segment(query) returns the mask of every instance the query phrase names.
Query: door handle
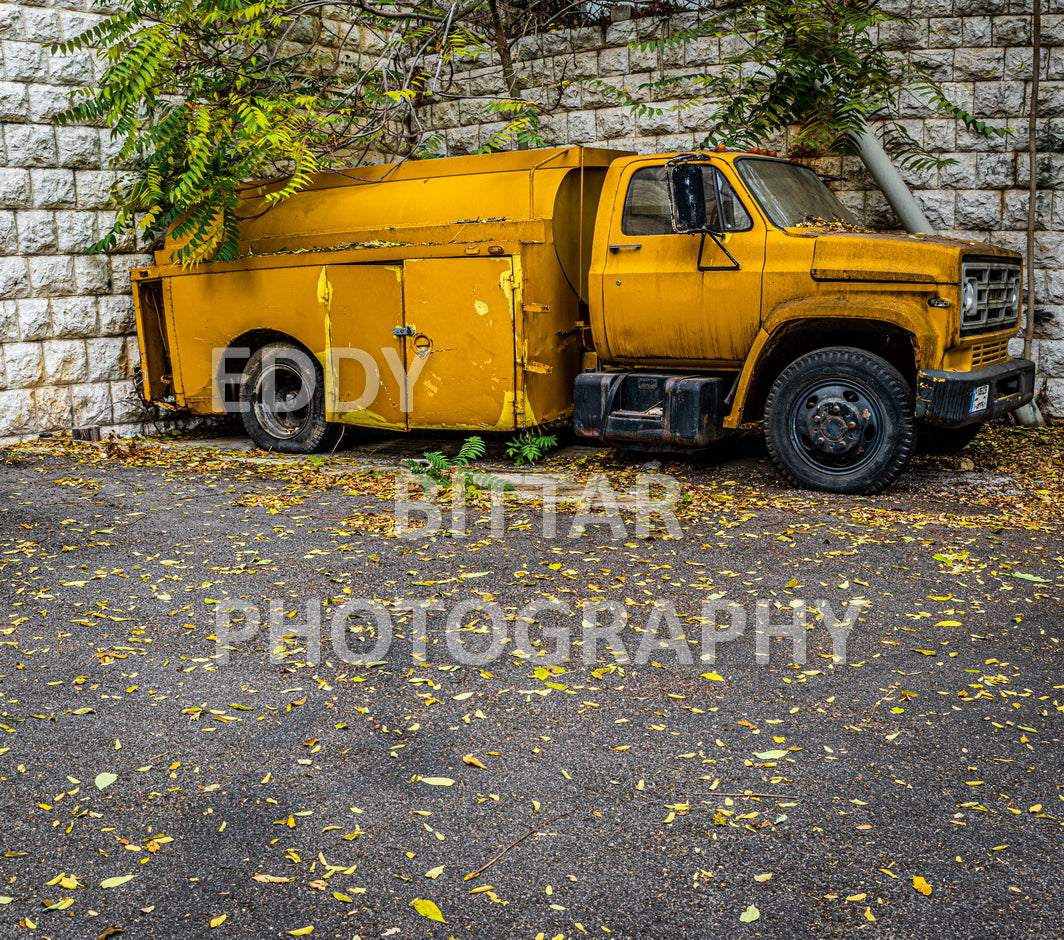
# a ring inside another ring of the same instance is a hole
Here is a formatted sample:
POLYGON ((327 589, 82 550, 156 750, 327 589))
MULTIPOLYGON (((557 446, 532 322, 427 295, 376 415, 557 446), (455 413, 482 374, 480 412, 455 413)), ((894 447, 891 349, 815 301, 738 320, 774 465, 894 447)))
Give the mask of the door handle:
POLYGON ((641 248, 641 243, 637 243, 633 244, 615 244, 609 245, 609 250, 614 253, 627 249, 628 250, 637 250, 641 248))

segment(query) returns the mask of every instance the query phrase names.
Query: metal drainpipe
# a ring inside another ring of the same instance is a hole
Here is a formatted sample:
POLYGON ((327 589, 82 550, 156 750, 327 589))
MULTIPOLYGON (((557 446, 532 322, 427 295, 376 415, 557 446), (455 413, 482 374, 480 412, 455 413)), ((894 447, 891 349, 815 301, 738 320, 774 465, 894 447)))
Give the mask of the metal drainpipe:
POLYGON ((895 166, 872 131, 866 127, 863 133, 852 135, 858 145, 860 155, 877 185, 882 192, 906 231, 912 234, 921 233, 933 235, 935 231, 895 166))

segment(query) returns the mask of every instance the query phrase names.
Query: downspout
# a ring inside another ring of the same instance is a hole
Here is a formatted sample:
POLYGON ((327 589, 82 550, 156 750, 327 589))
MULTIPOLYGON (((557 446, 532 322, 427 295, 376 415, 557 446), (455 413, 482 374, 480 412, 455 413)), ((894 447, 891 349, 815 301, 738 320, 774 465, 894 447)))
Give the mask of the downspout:
MULTIPOLYGON (((1038 184, 1037 175, 1037 134, 1038 102, 1041 64, 1041 0, 1034 0, 1032 15, 1032 69, 1029 90, 1028 140, 1029 180, 1026 257, 1028 282, 1025 300, 1025 324, 1023 358, 1032 359, 1035 324, 1035 233, 1036 229, 1038 184)), ((1021 427, 1039 428, 1045 426, 1045 421, 1036 401, 1032 401, 1013 412, 1016 421, 1021 427)))
POLYGON ((862 133, 853 135, 860 155, 874 180, 904 228, 910 234, 936 234, 934 229, 893 163, 872 131, 866 126, 862 133))

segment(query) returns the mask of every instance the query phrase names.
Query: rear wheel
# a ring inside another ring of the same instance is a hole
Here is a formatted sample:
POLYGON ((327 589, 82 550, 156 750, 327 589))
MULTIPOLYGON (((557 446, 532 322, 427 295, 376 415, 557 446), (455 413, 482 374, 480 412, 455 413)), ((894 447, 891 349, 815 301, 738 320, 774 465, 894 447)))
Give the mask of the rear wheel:
POLYGON ((342 427, 325 421, 323 376, 319 363, 302 348, 286 343, 270 343, 256 350, 248 361, 241 384, 240 397, 245 406, 242 416, 246 430, 255 444, 263 449, 285 453, 310 453, 329 448, 338 440, 342 427))
POLYGON ((888 486, 900 475, 913 453, 915 442, 912 390, 895 367, 874 354, 852 347, 832 347, 808 353, 786 367, 773 384, 766 401, 764 423, 767 448, 782 473, 799 486, 839 493, 872 494, 888 486))

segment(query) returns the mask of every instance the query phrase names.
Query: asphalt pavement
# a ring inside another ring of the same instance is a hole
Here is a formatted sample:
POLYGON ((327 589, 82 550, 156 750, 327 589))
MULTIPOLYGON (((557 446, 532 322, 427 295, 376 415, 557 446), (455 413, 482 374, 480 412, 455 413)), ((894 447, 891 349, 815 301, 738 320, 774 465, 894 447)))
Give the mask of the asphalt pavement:
POLYGON ((1064 934, 1064 653, 1064 557, 1059 486, 1061 429, 1021 441, 1003 429, 965 458, 921 458, 891 491, 869 499, 791 490, 748 440, 698 463, 660 462, 575 447, 524 474, 491 457, 477 485, 428 498, 409 480, 397 513, 396 481, 402 457, 425 445, 387 443, 324 458, 279 459, 216 440, 88 444, 49 442, 0 449, 0 807, 0 937, 520 938, 886 937, 1061 938, 1064 934), (492 505, 490 483, 509 485, 492 505))

